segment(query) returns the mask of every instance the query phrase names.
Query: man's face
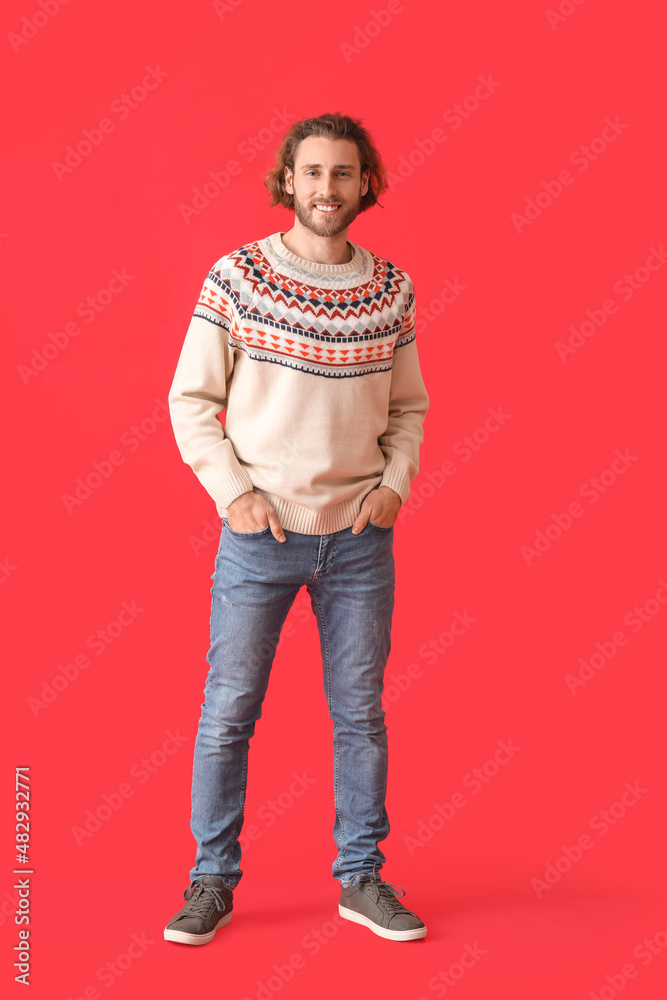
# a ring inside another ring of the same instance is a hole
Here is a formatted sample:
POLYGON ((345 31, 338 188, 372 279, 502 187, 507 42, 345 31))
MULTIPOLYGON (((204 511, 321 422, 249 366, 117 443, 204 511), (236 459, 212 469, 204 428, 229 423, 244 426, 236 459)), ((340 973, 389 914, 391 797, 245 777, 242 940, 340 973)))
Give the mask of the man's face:
POLYGON ((360 211, 361 199, 368 191, 368 171, 362 176, 358 148, 353 141, 346 139, 330 139, 319 137, 308 137, 299 144, 296 154, 293 174, 286 168, 286 190, 293 194, 295 215, 302 226, 319 236, 334 237, 348 227, 360 211))

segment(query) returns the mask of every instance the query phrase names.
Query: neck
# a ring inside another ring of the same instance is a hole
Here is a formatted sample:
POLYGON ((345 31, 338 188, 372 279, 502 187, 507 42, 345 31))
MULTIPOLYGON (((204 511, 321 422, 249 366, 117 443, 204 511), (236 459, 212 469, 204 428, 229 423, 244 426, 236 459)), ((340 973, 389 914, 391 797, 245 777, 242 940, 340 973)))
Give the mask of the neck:
POLYGON ((286 248, 297 256, 314 263, 329 264, 342 264, 349 263, 354 255, 353 249, 347 241, 348 227, 332 238, 316 235, 296 220, 293 228, 282 235, 282 241, 286 248))

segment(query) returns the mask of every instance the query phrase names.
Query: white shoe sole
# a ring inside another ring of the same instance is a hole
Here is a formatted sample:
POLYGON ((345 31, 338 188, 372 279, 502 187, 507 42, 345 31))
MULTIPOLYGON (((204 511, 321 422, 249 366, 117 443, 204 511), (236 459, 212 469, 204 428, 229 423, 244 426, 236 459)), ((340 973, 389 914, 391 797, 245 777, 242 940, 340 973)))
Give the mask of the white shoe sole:
POLYGON ((384 938, 397 941, 409 941, 424 938, 427 933, 427 928, 424 927, 400 931, 395 931, 379 926, 369 918, 355 911, 350 910, 339 904, 338 909, 340 916, 351 921, 367 927, 376 934, 384 938))
POLYGON ((214 929, 206 934, 193 934, 182 931, 172 930, 167 927, 164 930, 164 940, 191 945, 202 945, 210 942, 214 937, 217 930, 226 925, 231 921, 233 915, 233 911, 222 917, 214 929))

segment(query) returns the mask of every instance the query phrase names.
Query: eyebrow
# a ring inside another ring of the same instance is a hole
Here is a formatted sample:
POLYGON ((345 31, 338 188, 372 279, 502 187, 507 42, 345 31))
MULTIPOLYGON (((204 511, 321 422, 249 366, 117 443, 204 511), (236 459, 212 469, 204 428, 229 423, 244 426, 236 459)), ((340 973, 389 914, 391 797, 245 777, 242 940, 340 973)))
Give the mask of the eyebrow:
MULTIPOLYGON (((339 169, 343 168, 348 169, 356 169, 354 165, 350 164, 335 164, 333 169, 339 169)), ((322 164, 316 163, 310 163, 308 164, 302 165, 301 169, 309 169, 322 166, 322 164)))

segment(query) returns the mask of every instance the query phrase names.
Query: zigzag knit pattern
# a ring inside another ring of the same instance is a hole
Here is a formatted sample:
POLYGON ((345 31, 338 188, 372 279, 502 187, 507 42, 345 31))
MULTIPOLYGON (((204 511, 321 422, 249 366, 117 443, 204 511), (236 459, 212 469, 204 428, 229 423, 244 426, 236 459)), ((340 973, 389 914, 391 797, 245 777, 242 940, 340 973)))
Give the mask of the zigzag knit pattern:
POLYGON ((238 347, 254 360, 280 364, 316 375, 337 378, 391 370, 394 351, 415 338, 414 295, 412 283, 407 273, 386 260, 356 245, 354 260, 360 260, 360 267, 342 274, 318 273, 300 267, 275 251, 273 242, 280 234, 247 244, 220 259, 208 273, 194 315, 225 329, 231 347, 238 347))

